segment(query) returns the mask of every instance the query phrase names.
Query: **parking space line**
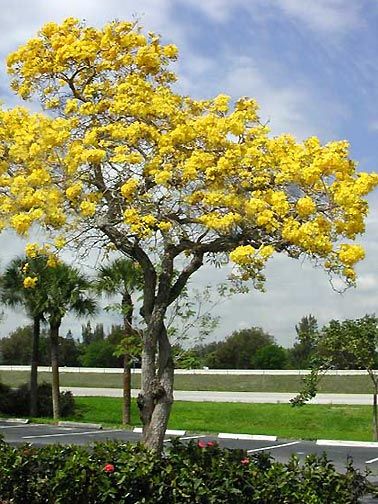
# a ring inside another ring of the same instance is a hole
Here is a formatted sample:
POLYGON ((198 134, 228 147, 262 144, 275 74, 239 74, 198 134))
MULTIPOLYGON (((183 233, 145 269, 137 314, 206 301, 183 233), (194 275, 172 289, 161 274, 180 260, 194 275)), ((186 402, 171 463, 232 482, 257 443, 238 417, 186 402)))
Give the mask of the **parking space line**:
POLYGON ((365 462, 367 464, 368 464, 378 461, 378 456, 377 458, 371 459, 365 462))
MULTIPOLYGON (((206 435, 198 435, 194 436, 190 436, 180 437, 179 439, 180 441, 187 440, 196 439, 205 437, 209 437, 206 435)), ((167 443, 171 442, 171 438, 167 439, 164 439, 163 443, 167 443)))
POLYGON ((187 440, 200 438, 207 437, 206 435, 200 435, 194 436, 195 435, 191 436, 181 437, 180 440, 187 440))
POLYGON ((69 432, 65 433, 49 434, 39 435, 25 436, 21 438, 23 439, 44 438, 48 437, 69 436, 79 435, 96 434, 105 434, 103 433, 111 434, 115 432, 124 432, 124 430, 122 429, 116 429, 118 430, 113 430, 109 431, 105 430, 87 431, 81 432, 69 432))
POLYGON ((295 445, 300 443, 300 441, 294 441, 296 442, 291 442, 278 445, 269 446, 255 449, 249 450, 247 450, 247 454, 256 452, 268 450, 280 448, 282 447, 295 445))

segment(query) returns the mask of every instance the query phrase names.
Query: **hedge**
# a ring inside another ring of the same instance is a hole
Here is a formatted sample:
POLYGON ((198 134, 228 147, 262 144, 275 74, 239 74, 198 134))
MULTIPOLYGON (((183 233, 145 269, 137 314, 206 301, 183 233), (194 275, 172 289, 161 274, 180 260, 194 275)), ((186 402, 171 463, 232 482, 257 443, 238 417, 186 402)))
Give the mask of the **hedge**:
POLYGON ((269 455, 261 453, 248 456, 245 451, 222 449, 214 442, 191 442, 187 445, 173 439, 169 449, 160 457, 142 446, 118 442, 97 443, 90 447, 51 445, 39 448, 29 445, 13 447, 0 440, 0 503, 5 504, 40 504, 44 503, 79 504, 105 503, 160 504, 182 503, 193 504, 242 504, 246 503, 267 504, 354 504, 371 489, 366 477, 348 463, 345 473, 338 473, 325 456, 308 456, 302 464, 294 455, 286 464, 272 460, 269 455))

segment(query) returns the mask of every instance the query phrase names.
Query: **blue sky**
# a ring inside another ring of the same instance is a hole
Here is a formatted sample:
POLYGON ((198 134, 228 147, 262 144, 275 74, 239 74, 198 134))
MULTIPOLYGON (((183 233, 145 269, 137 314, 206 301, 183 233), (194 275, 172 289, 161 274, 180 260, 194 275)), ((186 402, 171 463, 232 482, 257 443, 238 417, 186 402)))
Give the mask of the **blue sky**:
MULTIPOLYGON (((199 98, 212 96, 222 92, 234 97, 253 96, 260 103, 262 120, 269 121, 273 134, 289 132, 302 139, 309 135, 317 135, 325 142, 334 139, 346 138, 350 141, 352 157, 358 161, 361 171, 377 170, 378 152, 378 64, 376 56, 378 52, 378 3, 374 0, 222 0, 141 0, 137 3, 131 0, 81 1, 14 0, 3 5, 0 23, 0 54, 2 58, 34 34, 43 23, 52 20, 59 21, 68 16, 75 16, 99 26, 110 20, 139 18, 147 30, 159 32, 165 41, 177 43, 181 56, 175 67, 179 79, 177 85, 180 92, 199 98)), ((308 264, 283 258, 273 259, 267 270, 267 292, 263 294, 254 292, 223 303, 218 309, 222 324, 213 336, 219 339, 237 328, 259 325, 272 333, 280 344, 291 345, 295 334, 294 326, 303 315, 313 313, 322 324, 333 318, 351 318, 378 311, 378 200, 376 192, 370 199, 371 209, 366 234, 361 240, 367 251, 366 260, 359 267, 360 278, 357 288, 340 295, 333 291, 325 274, 308 264)), ((23 249, 20 242, 10 234, 0 236, 3 264, 23 249)), ((0 86, 1 98, 5 106, 12 106, 16 99, 8 92, 8 82, 3 65, 0 70, 0 86)), ((1 336, 27 319, 20 312, 8 314, 0 329, 1 336)), ((215 277, 221 280, 221 274, 205 269, 194 279, 197 285, 207 283, 215 277)), ((105 324, 116 320, 108 314, 103 314, 105 324)), ((80 328, 79 322, 70 320, 65 325, 80 328)))

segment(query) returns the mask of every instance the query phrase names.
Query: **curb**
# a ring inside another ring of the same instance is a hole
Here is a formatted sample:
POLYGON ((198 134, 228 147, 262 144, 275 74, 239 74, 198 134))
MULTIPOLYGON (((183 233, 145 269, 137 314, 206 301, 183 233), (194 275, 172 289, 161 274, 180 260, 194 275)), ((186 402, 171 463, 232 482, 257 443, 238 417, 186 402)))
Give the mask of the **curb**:
POLYGON ((102 424, 90 423, 80 422, 60 421, 56 425, 63 427, 76 427, 81 428, 81 427, 97 429, 98 430, 102 430, 103 428, 102 424))
POLYGON ((257 435, 241 434, 223 433, 219 433, 218 436, 219 439, 230 439, 245 440, 249 440, 270 441, 275 441, 277 440, 277 436, 264 435, 257 435))
POLYGON ((318 439, 320 440, 316 440, 316 444, 320 446, 330 446, 351 447, 375 448, 377 448, 378 446, 378 442, 353 441, 334 440, 330 440, 318 439))
POLYGON ((0 420, 6 423, 16 423, 27 424, 31 421, 29 419, 19 418, 10 418, 6 419, 2 419, 0 420))
MULTIPOLYGON (((179 436, 183 436, 187 433, 186 432, 185 430, 171 430, 167 429, 165 433, 167 435, 179 436)), ((135 427, 133 430, 134 433, 142 433, 142 428, 140 427, 135 427)))

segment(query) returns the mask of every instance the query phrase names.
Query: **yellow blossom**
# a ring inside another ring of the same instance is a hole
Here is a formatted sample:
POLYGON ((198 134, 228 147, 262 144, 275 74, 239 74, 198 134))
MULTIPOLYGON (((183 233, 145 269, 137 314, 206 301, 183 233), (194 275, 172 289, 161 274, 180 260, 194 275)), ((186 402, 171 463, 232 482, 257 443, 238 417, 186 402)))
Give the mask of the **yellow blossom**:
POLYGON ((96 210, 96 205, 93 203, 89 201, 83 201, 80 205, 81 214, 85 217, 90 217, 94 215, 96 210))
POLYGON ((28 243, 25 248, 25 253, 27 257, 32 258, 36 258, 40 251, 40 246, 36 243, 28 243))
POLYGON ((38 283, 38 278, 36 277, 32 277, 28 276, 23 280, 23 284, 24 288, 29 289, 29 288, 31 289, 35 288, 37 281, 38 283))
POLYGON ((306 196, 298 199, 296 204, 296 208, 298 213, 301 217, 306 217, 310 215, 315 212, 316 208, 316 204, 315 203, 310 197, 306 196))

